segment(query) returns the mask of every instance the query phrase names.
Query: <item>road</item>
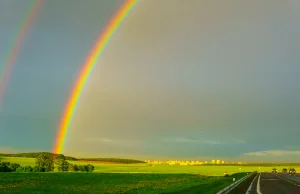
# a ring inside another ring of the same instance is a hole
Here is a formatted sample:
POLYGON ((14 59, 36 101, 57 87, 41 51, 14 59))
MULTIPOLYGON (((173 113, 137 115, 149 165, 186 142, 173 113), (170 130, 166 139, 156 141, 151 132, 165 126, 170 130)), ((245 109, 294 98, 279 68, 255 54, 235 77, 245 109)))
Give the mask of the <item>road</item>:
POLYGON ((246 193, 247 194, 300 194, 300 176, 299 174, 292 176, 291 175, 278 173, 279 174, 265 173, 259 173, 253 180, 246 193))

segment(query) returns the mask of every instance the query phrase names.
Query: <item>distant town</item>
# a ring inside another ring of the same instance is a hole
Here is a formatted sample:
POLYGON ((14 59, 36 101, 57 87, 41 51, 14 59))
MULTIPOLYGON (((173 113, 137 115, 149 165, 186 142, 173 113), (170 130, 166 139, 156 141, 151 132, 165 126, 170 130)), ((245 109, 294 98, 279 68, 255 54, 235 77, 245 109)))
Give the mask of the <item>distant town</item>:
POLYGON ((200 161, 183 161, 177 160, 161 161, 157 161, 145 160, 146 163, 151 164, 161 164, 178 165, 195 165, 212 164, 237 164, 241 165, 244 164, 248 164, 245 162, 227 162, 223 160, 212 160, 211 162, 205 161, 204 162, 200 161))

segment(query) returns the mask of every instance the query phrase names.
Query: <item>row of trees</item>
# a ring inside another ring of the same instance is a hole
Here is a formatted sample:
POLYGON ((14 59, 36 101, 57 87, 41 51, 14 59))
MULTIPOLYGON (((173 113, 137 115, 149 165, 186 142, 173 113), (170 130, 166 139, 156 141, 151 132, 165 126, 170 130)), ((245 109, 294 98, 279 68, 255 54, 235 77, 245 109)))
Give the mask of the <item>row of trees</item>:
POLYGON ((24 153, 10 154, 0 153, 0 157, 20 157, 35 158, 39 157, 42 154, 47 154, 51 155, 55 158, 64 158, 67 160, 71 160, 75 161, 77 160, 94 161, 108 162, 123 163, 129 164, 132 163, 146 163, 143 161, 131 159, 113 158, 77 158, 69 156, 65 156, 61 154, 56 154, 48 152, 31 152, 29 153, 24 153))
POLYGON ((84 165, 78 165, 69 163, 64 157, 63 155, 57 156, 56 158, 51 154, 46 153, 42 153, 36 158, 35 165, 37 165, 33 167, 29 166, 21 166, 20 164, 7 162, 1 162, 0 160, 0 172, 49 172, 53 171, 56 167, 58 171, 63 172, 71 171, 72 172, 79 172, 77 171, 86 172, 93 172, 94 170, 94 166, 90 164, 84 165))
MULTIPOLYGON (((56 158, 61 156, 61 155, 63 156, 62 154, 56 154, 48 152, 30 152, 28 153, 24 153, 10 154, 0 153, 0 156, 5 157, 21 157, 32 158, 36 158, 42 154, 47 154, 51 155, 56 158)), ((63 157, 67 160, 77 160, 76 158, 68 156, 65 156, 63 157)))

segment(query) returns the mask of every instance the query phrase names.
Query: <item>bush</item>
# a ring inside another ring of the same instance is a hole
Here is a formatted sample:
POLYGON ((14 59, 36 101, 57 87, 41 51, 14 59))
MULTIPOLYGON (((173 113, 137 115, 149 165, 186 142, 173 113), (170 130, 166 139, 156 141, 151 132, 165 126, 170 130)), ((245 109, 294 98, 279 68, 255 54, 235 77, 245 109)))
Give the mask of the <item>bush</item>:
POLYGON ((78 170, 82 172, 93 172, 94 170, 94 166, 90 164, 86 164, 88 165, 80 165, 78 166, 78 170))
POLYGON ((24 167, 21 166, 17 168, 16 171, 17 172, 33 172, 33 168, 30 166, 22 166, 24 167))

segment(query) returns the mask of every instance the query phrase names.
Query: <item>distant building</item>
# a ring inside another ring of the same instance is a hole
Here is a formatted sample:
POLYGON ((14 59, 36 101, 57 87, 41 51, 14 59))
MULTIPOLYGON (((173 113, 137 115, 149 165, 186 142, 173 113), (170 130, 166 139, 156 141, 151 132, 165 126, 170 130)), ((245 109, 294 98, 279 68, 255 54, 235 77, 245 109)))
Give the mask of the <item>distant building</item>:
POLYGON ((217 160, 216 163, 219 164, 220 164, 220 160, 217 160))

